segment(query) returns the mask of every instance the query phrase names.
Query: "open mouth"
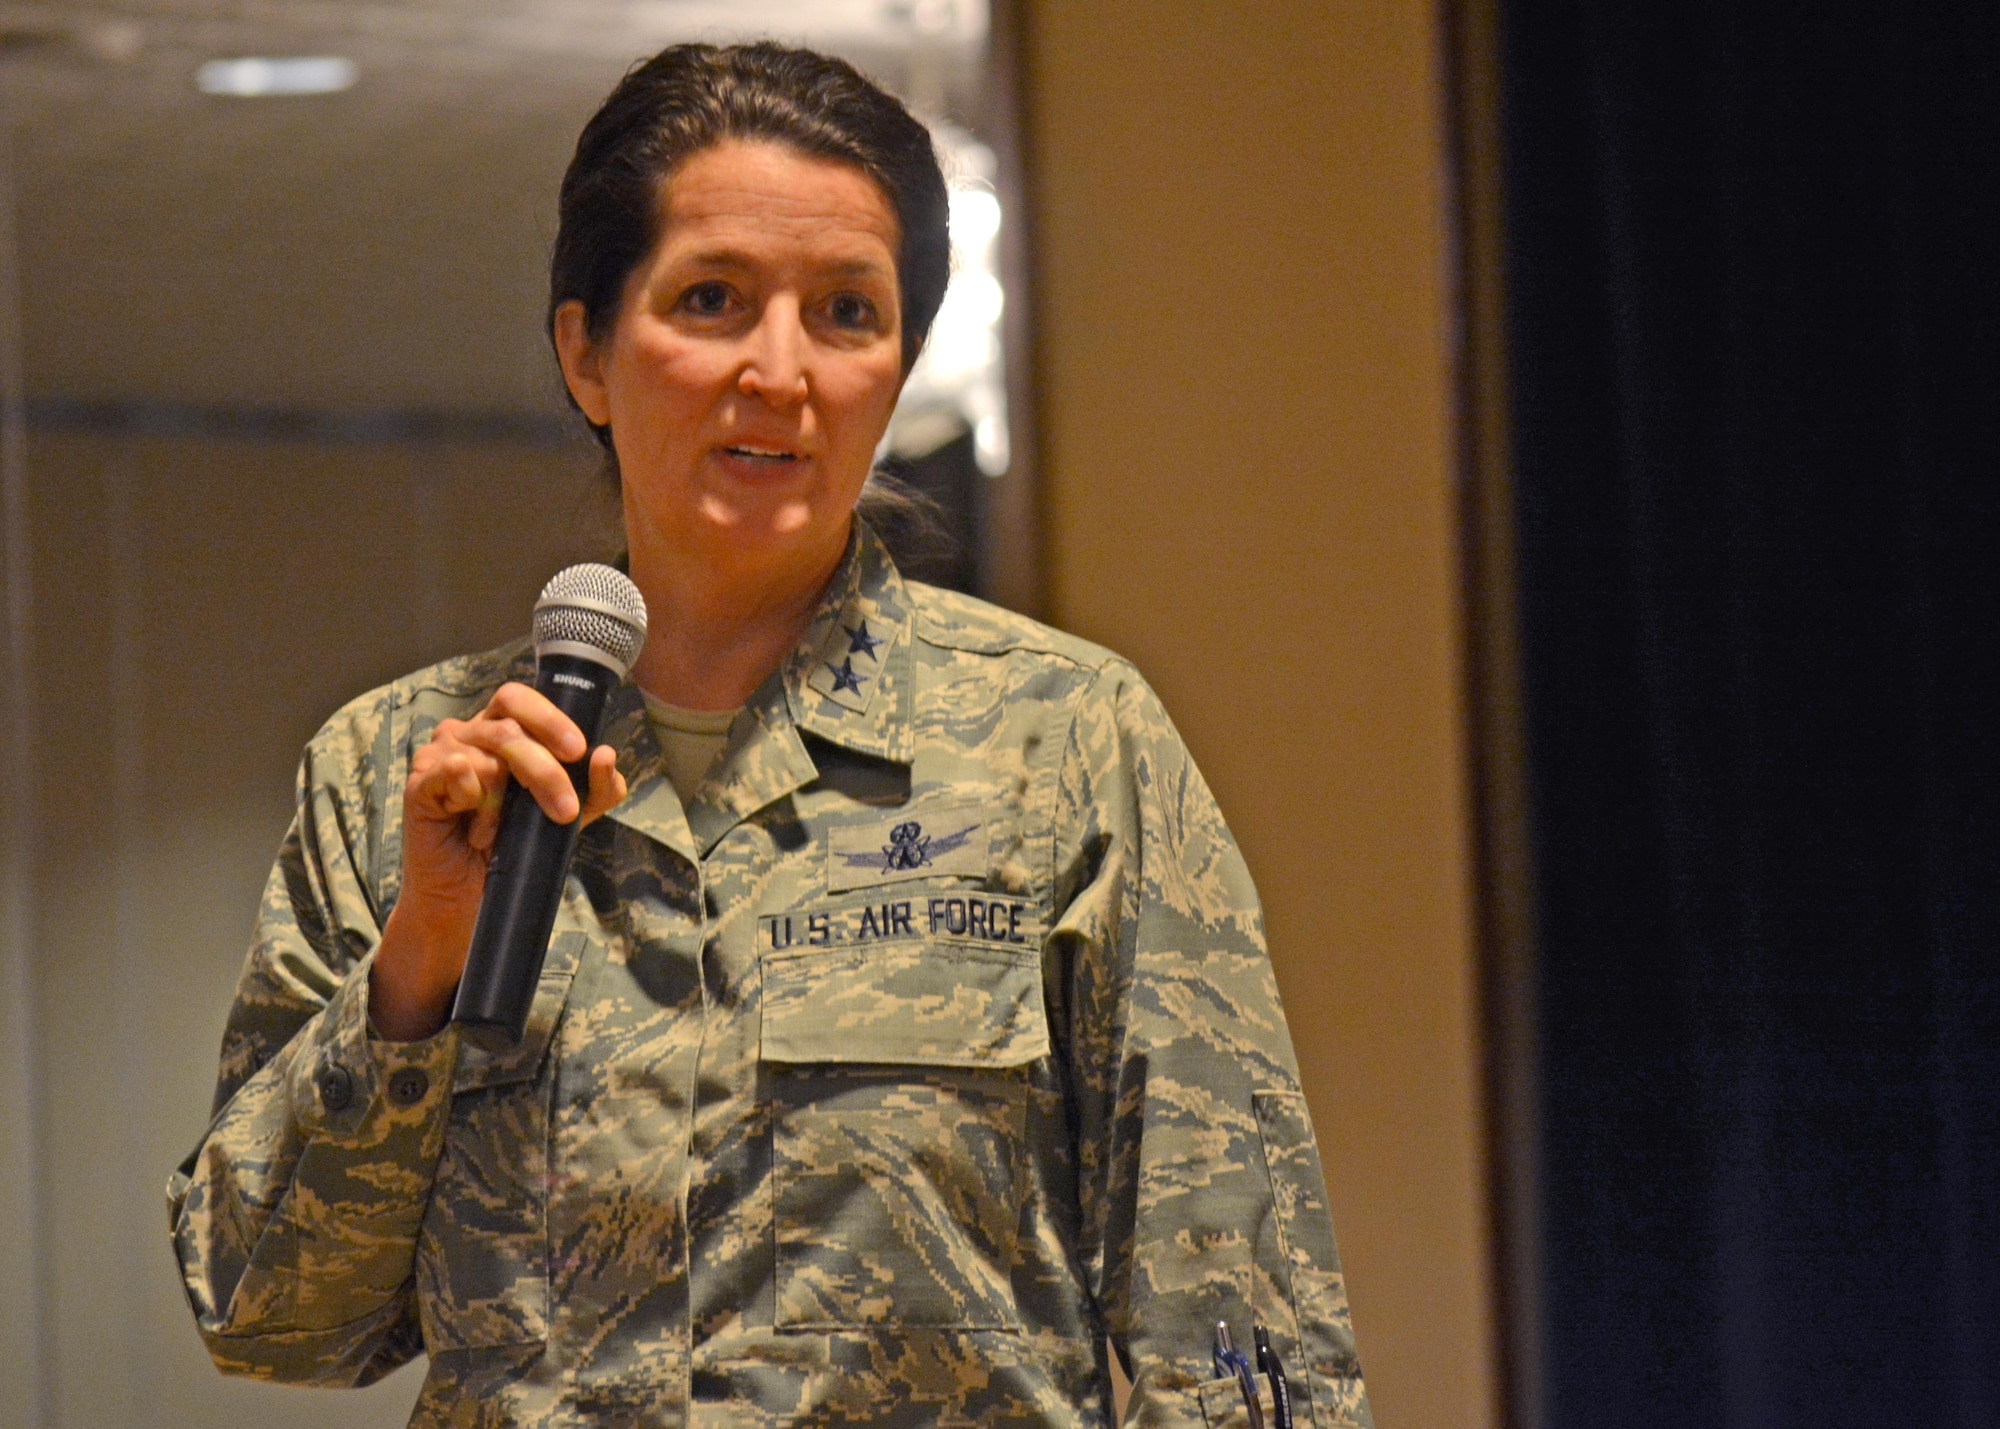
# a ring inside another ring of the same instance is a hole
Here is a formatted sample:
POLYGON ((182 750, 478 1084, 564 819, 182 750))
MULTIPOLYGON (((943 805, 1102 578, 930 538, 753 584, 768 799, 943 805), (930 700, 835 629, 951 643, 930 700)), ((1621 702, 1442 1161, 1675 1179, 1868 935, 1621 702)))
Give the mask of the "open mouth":
POLYGON ((796 461, 799 457, 797 453, 781 450, 760 448, 755 446, 733 445, 724 449, 727 454, 735 458, 758 463, 774 465, 796 461))

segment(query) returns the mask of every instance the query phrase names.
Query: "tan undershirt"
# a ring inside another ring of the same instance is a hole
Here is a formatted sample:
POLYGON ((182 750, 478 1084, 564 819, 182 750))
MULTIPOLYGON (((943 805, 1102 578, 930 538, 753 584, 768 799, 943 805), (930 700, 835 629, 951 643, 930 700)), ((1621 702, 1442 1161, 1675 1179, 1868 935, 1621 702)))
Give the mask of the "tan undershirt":
POLYGON ((649 721, 663 755, 664 771, 685 806, 699 787, 727 743, 729 730, 738 711, 694 711, 675 706, 642 691, 649 721))

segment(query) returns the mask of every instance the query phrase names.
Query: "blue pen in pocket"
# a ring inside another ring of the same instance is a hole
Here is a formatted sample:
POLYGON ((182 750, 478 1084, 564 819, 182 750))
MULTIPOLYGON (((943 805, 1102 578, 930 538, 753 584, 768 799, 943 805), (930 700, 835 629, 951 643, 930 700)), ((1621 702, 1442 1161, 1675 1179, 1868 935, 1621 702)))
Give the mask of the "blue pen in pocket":
POLYGON ((1255 1382, 1248 1359, 1234 1348, 1232 1338, 1226 1321, 1218 1321, 1213 1354, 1215 1373, 1218 1378, 1234 1377, 1245 1402, 1250 1429, 1266 1429, 1255 1382))

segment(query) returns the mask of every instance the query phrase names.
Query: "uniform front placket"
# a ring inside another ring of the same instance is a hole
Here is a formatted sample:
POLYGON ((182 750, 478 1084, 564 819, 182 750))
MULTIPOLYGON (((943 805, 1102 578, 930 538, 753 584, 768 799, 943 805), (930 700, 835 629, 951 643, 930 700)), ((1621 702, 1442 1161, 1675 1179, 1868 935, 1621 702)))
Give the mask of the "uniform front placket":
MULTIPOLYGON (((745 1193, 757 1182, 759 985, 755 942, 756 908, 773 897, 788 906, 803 897, 824 862, 817 843, 785 801, 820 775, 796 719, 879 760, 909 761, 909 685, 903 608, 860 590, 864 572, 878 579, 887 559, 870 547, 844 572, 797 655, 750 699, 710 779, 683 806, 666 780, 636 697, 621 697, 615 734, 631 793, 607 818, 617 826, 611 869, 624 924, 587 1006, 570 1008, 565 1039, 597 1106, 558 1118, 574 1162, 557 1155, 566 1212, 550 1216, 555 1258, 552 1288, 578 1409, 586 1421, 653 1426, 691 1423, 693 1371, 737 1343, 729 1334, 705 1352, 696 1339, 740 1319, 745 1193), (864 662, 871 673, 830 697, 821 689, 833 649, 853 646, 853 628, 878 631, 864 662)), ((768 1279, 768 1233, 750 1257, 768 1279)))
MULTIPOLYGON (((689 1303, 687 1202, 695 1089, 703 1027, 702 952, 707 932, 700 864, 688 823, 656 766, 629 770, 632 794, 613 816, 601 871, 617 891, 598 925, 606 953, 586 997, 574 999, 564 1018, 550 1205, 552 1335, 568 1369, 568 1396, 579 1423, 681 1427, 688 1418, 689 1303)), ((641 732, 631 742, 643 753, 651 740, 641 732)))

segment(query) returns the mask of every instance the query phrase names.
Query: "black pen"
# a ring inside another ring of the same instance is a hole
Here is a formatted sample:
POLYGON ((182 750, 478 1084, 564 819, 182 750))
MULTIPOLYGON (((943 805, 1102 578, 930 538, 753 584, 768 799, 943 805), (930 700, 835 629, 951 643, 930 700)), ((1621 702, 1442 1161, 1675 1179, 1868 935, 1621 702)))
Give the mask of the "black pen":
POLYGON ((1265 1429, 1259 1397, 1248 1359, 1234 1348, 1232 1338, 1226 1321, 1217 1321, 1214 1356, 1217 1378, 1234 1376, 1245 1402, 1249 1429, 1265 1429))
POLYGON ((1273 1396, 1275 1429, 1294 1429, 1289 1386, 1281 1361, 1271 1344, 1267 1330, 1262 1325, 1255 1325, 1253 1329, 1257 1366, 1266 1376, 1270 1384, 1273 1396))

